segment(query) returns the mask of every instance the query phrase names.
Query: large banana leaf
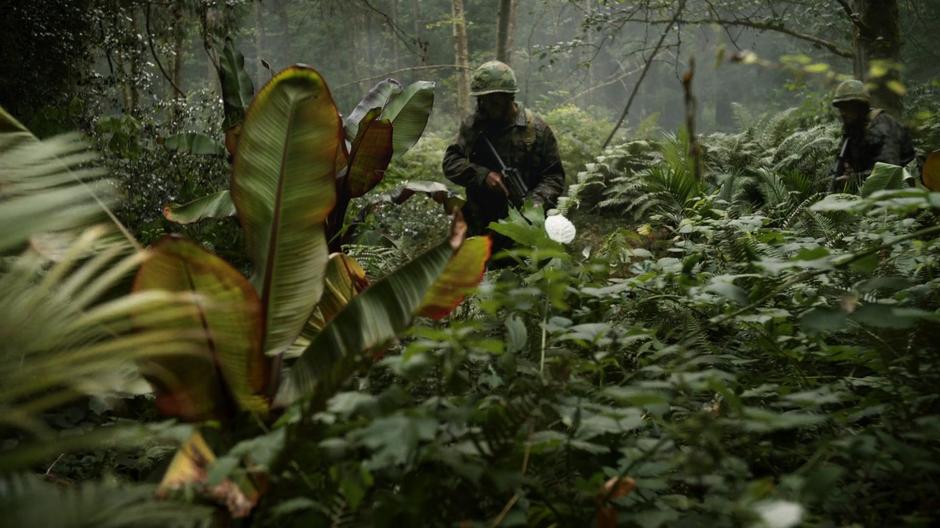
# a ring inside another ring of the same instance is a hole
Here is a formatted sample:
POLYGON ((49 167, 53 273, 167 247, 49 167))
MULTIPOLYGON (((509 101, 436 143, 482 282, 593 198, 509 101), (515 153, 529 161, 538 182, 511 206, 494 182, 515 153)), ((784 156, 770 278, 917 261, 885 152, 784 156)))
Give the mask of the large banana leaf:
POLYGON ((265 350, 277 353, 287 348, 298 335, 320 298, 328 253, 323 224, 336 200, 335 173, 336 152, 342 139, 341 122, 328 88, 319 73, 309 67, 295 66, 278 73, 258 94, 249 109, 243 127, 232 176, 232 197, 245 232, 248 253, 254 264, 254 282, 260 293, 264 310, 265 350))
POLYGON ((391 123, 387 120, 378 119, 381 110, 377 108, 370 111, 363 119, 358 134, 354 140, 349 160, 349 169, 346 176, 346 183, 349 197, 354 198, 362 196, 377 185, 382 179, 392 156, 393 129, 391 123))
POLYGON ((380 119, 386 119, 392 122, 393 128, 393 156, 396 158, 401 156, 413 146, 421 136, 427 124, 433 106, 435 83, 428 81, 419 81, 410 85, 403 91, 393 96, 385 106, 380 119))
POLYGON ((228 130, 242 123, 245 118, 245 114, 254 93, 254 89, 251 79, 245 70, 245 58, 234 46, 233 41, 228 39, 219 60, 219 73, 224 109, 224 129, 228 130))
POLYGON ((357 295, 367 288, 369 284, 365 271, 354 258, 342 253, 333 253, 330 258, 324 280, 325 290, 312 316, 305 326, 304 336, 310 338, 314 336, 329 322, 357 295))
POLYGON ((384 108, 389 101, 391 97, 401 93, 403 89, 402 85, 398 81, 389 78, 381 81, 374 86, 363 98, 345 119, 344 124, 347 138, 355 138, 358 134, 360 123, 371 110, 375 108, 384 108))
POLYGON ((239 407, 250 412, 263 413, 267 412, 267 403, 263 396, 269 376, 270 360, 261 350, 260 301, 251 284, 236 270, 223 260, 190 241, 175 237, 166 237, 152 249, 153 256, 142 265, 135 280, 134 291, 162 290, 198 294, 198 309, 193 318, 178 322, 184 329, 188 326, 203 333, 205 355, 201 356, 168 357, 147 361, 146 368, 157 389, 158 404, 164 412, 191 419, 198 419, 224 410, 225 400, 210 399, 218 386, 230 393, 239 407), (198 400, 195 391, 200 391, 206 399, 198 400), (221 370, 222 381, 218 379, 221 370))
POLYGON ((303 395, 313 395, 319 404, 341 386, 344 381, 356 371, 365 358, 363 353, 392 339, 411 324, 415 313, 426 294, 445 268, 454 253, 454 247, 450 240, 436 246, 378 282, 357 296, 317 335, 295 363, 291 371, 290 384, 278 399, 283 403, 303 395))
POLYGON ((440 319, 446 316, 463 301, 464 297, 473 291, 481 281, 486 267, 486 263, 491 254, 492 242, 489 236, 478 236, 467 239, 449 262, 444 270, 424 296, 421 307, 416 311, 420 315, 436 319, 440 319))
POLYGON ((163 207, 163 215, 168 220, 180 224, 190 224, 208 218, 221 218, 236 215, 235 206, 231 199, 230 191, 226 189, 194 200, 185 204, 171 203, 163 207))

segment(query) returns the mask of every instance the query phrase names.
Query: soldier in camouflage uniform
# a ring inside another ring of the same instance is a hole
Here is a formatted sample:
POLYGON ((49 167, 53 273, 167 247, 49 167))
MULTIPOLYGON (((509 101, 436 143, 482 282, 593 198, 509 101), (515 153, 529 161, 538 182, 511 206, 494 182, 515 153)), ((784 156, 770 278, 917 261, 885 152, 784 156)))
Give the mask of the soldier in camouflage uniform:
POLYGON ((471 234, 490 233, 494 240, 494 252, 512 246, 508 240, 487 230, 488 223, 504 218, 508 215, 509 194, 498 162, 483 137, 488 139, 506 166, 517 169, 530 191, 526 197, 546 210, 555 206, 564 189, 565 177, 554 135, 549 127, 543 120, 514 100, 514 95, 518 90, 515 74, 509 66, 499 61, 489 61, 475 70, 471 84, 471 94, 477 98, 477 111, 463 122, 455 142, 446 149, 443 161, 443 172, 449 180, 466 188, 467 202, 463 210, 471 234))
POLYGON ((843 123, 842 156, 837 163, 834 172, 831 190, 837 190, 859 186, 871 171, 876 162, 880 162, 903 166, 913 160, 915 155, 914 148, 907 129, 892 117, 879 108, 871 108, 871 98, 863 83, 857 80, 849 80, 842 83, 837 87, 832 104, 838 110, 843 123))

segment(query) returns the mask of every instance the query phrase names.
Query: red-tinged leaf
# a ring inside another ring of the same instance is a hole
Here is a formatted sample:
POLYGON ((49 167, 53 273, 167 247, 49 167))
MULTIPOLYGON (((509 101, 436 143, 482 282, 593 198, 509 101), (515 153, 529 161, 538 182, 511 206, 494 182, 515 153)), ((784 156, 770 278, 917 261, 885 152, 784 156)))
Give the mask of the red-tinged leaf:
POLYGON ((367 288, 369 284, 365 271, 353 258, 342 253, 333 253, 330 258, 325 277, 325 289, 318 305, 304 330, 304 335, 311 338, 328 323, 357 295, 367 288))
POLYGON ((381 112, 381 108, 374 108, 363 119, 357 136, 354 140, 349 160, 349 169, 346 176, 346 182, 350 198, 360 197, 373 188, 381 181, 392 157, 392 126, 390 121, 377 119, 381 112))
POLYGON ((198 431, 194 431, 191 435, 180 447, 175 454, 160 483, 157 492, 158 496, 164 497, 171 491, 196 483, 204 483, 207 479, 209 465, 216 460, 216 456, 198 431))
POLYGON ((176 355, 147 360, 143 367, 156 390, 158 405, 162 412, 191 420, 198 420, 227 415, 232 400, 243 410, 259 413, 267 412, 268 404, 263 396, 269 375, 270 361, 261 351, 260 302, 251 284, 236 270, 224 261, 192 242, 177 237, 166 237, 152 249, 152 256, 141 267, 135 279, 134 291, 161 290, 180 292, 190 291, 197 295, 196 310, 191 318, 178 320, 175 324, 204 332, 204 355, 176 355))
POLYGON ((216 461, 216 456, 198 431, 194 431, 187 441, 178 449, 157 489, 157 497, 167 498, 172 492, 189 487, 194 488, 217 503, 226 506, 233 518, 243 518, 248 516, 260 497, 259 493, 247 480, 243 479, 243 485, 247 491, 228 478, 215 485, 208 485, 209 466, 216 461))
POLYGON ((368 112, 374 108, 383 108, 389 103, 390 99, 398 95, 403 91, 403 87, 398 81, 389 78, 378 82, 362 99, 353 110, 346 118, 344 122, 347 137, 353 138, 357 136, 361 122, 368 112))
POLYGON ((423 316, 440 319, 446 316, 461 303, 463 299, 477 287, 483 276, 486 264, 491 254, 492 242, 488 235, 468 238, 450 260, 444 270, 426 294, 417 313, 423 316))
POLYGON ((257 94, 248 110, 239 141, 232 177, 232 197, 245 232, 247 249, 255 268, 253 281, 260 293, 264 311, 264 351, 279 353, 292 344, 309 318, 321 295, 328 254, 324 223, 336 200, 335 164, 342 137, 341 122, 328 88, 319 73, 306 66, 294 66, 279 73, 257 94))

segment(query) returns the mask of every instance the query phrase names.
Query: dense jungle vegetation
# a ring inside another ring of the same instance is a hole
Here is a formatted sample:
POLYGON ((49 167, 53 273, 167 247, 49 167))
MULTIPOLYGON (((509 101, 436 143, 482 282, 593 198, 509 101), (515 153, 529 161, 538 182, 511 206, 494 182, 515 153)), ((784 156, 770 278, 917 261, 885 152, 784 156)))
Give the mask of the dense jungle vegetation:
POLYGON ((939 0, 7 0, 0 4, 0 408, 0 527, 480 526, 723 527, 937 526, 940 515, 940 181, 921 178, 940 146, 940 57, 935 45, 939 0), (555 131, 568 187, 549 219, 531 203, 491 228, 515 241, 511 266, 487 268, 491 239, 467 235, 456 211, 466 196, 441 173, 441 157, 473 105, 467 89, 472 68, 496 57, 514 67, 520 84, 516 100, 542 116, 555 131), (909 127, 918 155, 907 167, 880 164, 854 193, 827 193, 842 127, 830 103, 834 86, 848 77, 865 80, 876 103, 909 127), (574 222, 574 239, 545 228, 558 213, 574 222))

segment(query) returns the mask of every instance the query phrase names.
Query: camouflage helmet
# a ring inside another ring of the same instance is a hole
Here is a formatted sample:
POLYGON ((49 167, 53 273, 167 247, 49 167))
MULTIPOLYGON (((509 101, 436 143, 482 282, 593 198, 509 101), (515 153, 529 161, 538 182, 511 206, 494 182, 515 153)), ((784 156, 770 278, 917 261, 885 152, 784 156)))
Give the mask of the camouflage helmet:
POLYGON ((519 91, 515 74, 511 68, 505 63, 498 61, 490 61, 481 65, 474 71, 471 83, 471 96, 480 96, 495 93, 516 93, 519 91))
POLYGON ((844 81, 837 86, 832 102, 832 106, 837 106, 842 103, 849 102, 859 102, 871 105, 871 100, 870 95, 863 82, 858 80, 853 79, 844 81))

